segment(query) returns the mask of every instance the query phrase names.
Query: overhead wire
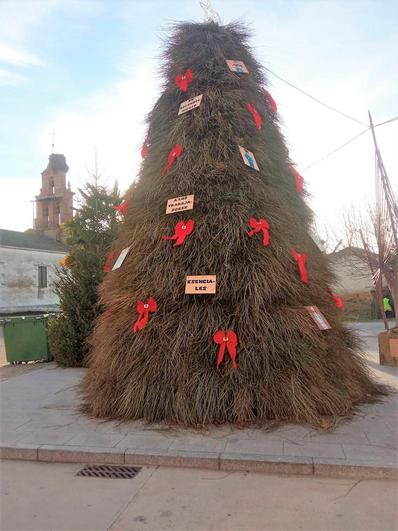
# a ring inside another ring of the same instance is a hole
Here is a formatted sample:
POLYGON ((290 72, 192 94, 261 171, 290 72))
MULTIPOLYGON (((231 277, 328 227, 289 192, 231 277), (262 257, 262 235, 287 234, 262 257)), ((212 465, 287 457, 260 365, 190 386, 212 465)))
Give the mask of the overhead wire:
POLYGON ((367 124, 347 114, 324 102, 313 96, 307 92, 301 89, 292 83, 283 78, 268 68, 266 67, 264 68, 274 76, 286 84, 290 86, 311 99, 315 101, 319 104, 359 124, 367 126, 367 124))

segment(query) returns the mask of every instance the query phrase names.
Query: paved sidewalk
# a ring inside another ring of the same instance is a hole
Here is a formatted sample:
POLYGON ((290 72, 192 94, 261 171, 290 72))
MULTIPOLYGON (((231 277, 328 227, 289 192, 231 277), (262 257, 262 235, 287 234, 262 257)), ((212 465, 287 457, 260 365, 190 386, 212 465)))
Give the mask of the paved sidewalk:
MULTIPOLYGON (((232 471, 260 471, 280 473, 349 477, 388 478, 397 477, 398 457, 397 396, 393 395, 379 403, 360 407, 352 420, 340 422, 332 432, 325 432, 301 425, 284 425, 270 429, 238 429, 228 426, 201 431, 179 429, 161 425, 148 425, 141 422, 119 423, 94 420, 80 414, 77 388, 85 369, 62 369, 53 364, 44 364, 34 370, 21 367, 16 374, 12 367, 2 367, 1 398, 1 446, 3 458, 66 462, 86 462, 178 466, 183 466, 232 471)), ((398 387, 398 369, 378 366, 375 338, 381 323, 356 324, 368 346, 369 365, 381 381, 398 387)))

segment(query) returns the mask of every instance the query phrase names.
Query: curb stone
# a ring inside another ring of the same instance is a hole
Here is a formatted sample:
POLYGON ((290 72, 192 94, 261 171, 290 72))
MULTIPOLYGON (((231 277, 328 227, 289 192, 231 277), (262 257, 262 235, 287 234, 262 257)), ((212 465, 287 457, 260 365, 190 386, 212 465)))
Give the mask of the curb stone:
POLYGON ((398 468, 397 463, 385 463, 381 464, 375 461, 348 461, 341 459, 326 459, 302 457, 231 453, 225 452, 220 453, 191 451, 133 449, 56 445, 5 445, 0 445, 0 459, 23 460, 46 462, 71 463, 126 464, 195 468, 213 470, 259 472, 271 474, 310 475, 329 477, 375 479, 398 479, 398 468))

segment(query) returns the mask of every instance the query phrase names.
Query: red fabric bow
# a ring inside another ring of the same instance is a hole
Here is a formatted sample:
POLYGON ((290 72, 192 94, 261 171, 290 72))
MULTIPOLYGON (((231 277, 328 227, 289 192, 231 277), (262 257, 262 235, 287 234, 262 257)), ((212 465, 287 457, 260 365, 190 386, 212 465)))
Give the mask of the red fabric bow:
POLYGON ((213 337, 214 342, 220 346, 217 359, 217 363, 216 367, 218 368, 220 364, 223 360, 226 347, 231 358, 233 366, 236 370, 237 366, 236 361, 236 347, 238 343, 237 335, 231 330, 227 330, 227 332, 220 330, 215 333, 213 337))
POLYGON ((191 219, 186 222, 182 221, 178 222, 175 227, 175 231, 173 236, 163 236, 162 239, 165 240, 176 240, 174 246, 178 246, 183 244, 187 236, 193 232, 194 226, 194 221, 191 219))
POLYGON ((327 290, 333 300, 335 304, 338 309, 344 309, 345 305, 343 299, 339 296, 335 295, 332 291, 330 287, 328 287, 327 290))
POLYGON ((291 254, 292 256, 296 261, 299 267, 300 279, 303 283, 308 283, 308 275, 306 267, 306 261, 307 257, 305 253, 297 253, 297 252, 293 247, 291 250, 291 254))
POLYGON ((111 250, 108 255, 104 264, 103 269, 104 272, 110 272, 112 269, 116 256, 116 252, 115 250, 111 250))
POLYGON ((141 156, 144 160, 147 156, 149 151, 150 142, 151 144, 150 137, 150 131, 148 131, 148 132, 145 139, 141 149, 141 156))
POLYGON ((116 204, 112 205, 112 208, 116 211, 120 213, 121 215, 126 216, 129 202, 128 200, 123 200, 120 204, 116 204))
POLYGON ((248 111, 252 114, 255 124, 255 125, 257 129, 261 129, 262 125, 262 120, 260 115, 253 104, 248 103, 247 106, 248 111))
POLYGON ((300 193, 304 192, 303 191, 304 179, 294 166, 290 166, 291 168, 291 170, 295 178, 297 192, 300 193))
POLYGON ((190 83, 192 82, 193 77, 192 73, 190 69, 187 69, 184 75, 182 75, 178 74, 175 79, 176 84, 180 89, 181 91, 186 92, 190 83))
POLYGON ((180 144, 176 144, 170 151, 168 155, 167 163, 163 171, 162 175, 164 176, 168 171, 176 159, 180 157, 182 153, 182 147, 180 144))
POLYGON ((148 323, 149 317, 149 313, 154 313, 157 309, 157 305, 156 300, 151 297, 149 297, 146 303, 140 300, 137 301, 137 307, 138 317, 133 327, 134 334, 138 330, 142 330, 148 323))
POLYGON ((269 108, 272 113, 276 113, 277 111, 277 105, 275 101, 269 91, 264 88, 263 87, 263 92, 266 97, 269 108))
POLYGON ((249 237, 251 237, 255 234, 260 232, 261 230, 263 233, 263 245, 265 246, 269 245, 269 224, 265 219, 261 218, 257 221, 258 220, 254 218, 250 218, 248 223, 250 227, 254 230, 252 230, 247 233, 249 237))

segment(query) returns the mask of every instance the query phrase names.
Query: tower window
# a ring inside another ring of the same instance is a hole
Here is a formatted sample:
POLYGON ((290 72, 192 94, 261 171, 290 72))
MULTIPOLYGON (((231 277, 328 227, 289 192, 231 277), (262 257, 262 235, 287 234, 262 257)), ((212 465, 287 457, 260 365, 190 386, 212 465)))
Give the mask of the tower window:
POLYGON ((41 288, 46 288, 47 286, 47 266, 38 266, 38 287, 41 288))
POLYGON ((52 196, 55 192, 54 182, 53 179, 51 179, 49 185, 49 192, 52 196))

